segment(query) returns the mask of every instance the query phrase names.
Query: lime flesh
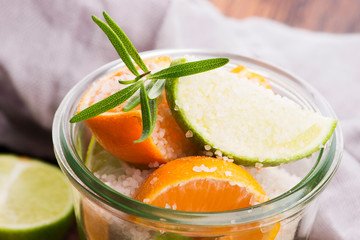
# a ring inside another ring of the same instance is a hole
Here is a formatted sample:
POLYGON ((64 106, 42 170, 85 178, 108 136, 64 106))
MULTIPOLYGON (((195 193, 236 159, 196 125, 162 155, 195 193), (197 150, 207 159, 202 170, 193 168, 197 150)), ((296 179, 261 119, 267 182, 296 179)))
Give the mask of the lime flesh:
POLYGON ((71 188, 64 176, 58 168, 42 162, 33 159, 23 158, 13 155, 0 155, 0 239, 10 239, 19 240, 23 239, 30 240, 35 239, 39 240, 46 239, 63 239, 72 223, 73 217, 73 208, 71 188))
POLYGON ((221 157, 225 159, 233 159, 235 163, 247 166, 255 166, 258 162, 263 166, 274 166, 306 157, 318 150, 326 143, 331 136, 337 124, 337 120, 321 116, 319 113, 304 109, 290 99, 276 95, 271 89, 266 89, 244 77, 240 77, 223 69, 218 69, 213 71, 166 81, 166 97, 171 110, 178 123, 187 136, 191 137, 207 156, 221 157))

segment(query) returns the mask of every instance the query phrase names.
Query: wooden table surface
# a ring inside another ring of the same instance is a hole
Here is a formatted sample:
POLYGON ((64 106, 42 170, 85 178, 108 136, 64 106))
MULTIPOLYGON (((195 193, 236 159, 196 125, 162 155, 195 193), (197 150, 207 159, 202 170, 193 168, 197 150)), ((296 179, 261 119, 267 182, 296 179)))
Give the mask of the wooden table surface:
MULTIPOLYGON (((272 19, 293 26, 318 31, 322 31, 338 33, 347 33, 360 32, 360 16, 359 12, 360 6, 360 0, 208 0, 213 3, 224 15, 235 18, 240 19, 252 16, 257 16, 272 19)), ((78 240, 78 238, 75 225, 65 240, 78 240)))
POLYGON ((337 33, 349 33, 360 32, 360 0, 209 0, 226 15, 231 17, 240 19, 252 16, 257 16, 271 19, 288 24, 288 25, 317 31, 323 31, 337 33))

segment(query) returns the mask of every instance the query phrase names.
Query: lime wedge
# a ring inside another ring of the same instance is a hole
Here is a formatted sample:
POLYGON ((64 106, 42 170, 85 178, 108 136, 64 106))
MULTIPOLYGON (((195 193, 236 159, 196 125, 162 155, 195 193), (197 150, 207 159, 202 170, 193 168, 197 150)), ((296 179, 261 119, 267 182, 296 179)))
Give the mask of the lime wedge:
POLYGON ((24 240, 63 239, 72 223, 73 217, 73 207, 71 187, 64 176, 58 168, 36 160, 20 157, 13 155, 0 155, 0 239, 24 240))
POLYGON ((321 116, 319 113, 304 109, 290 99, 277 95, 270 89, 265 88, 243 76, 229 72, 224 69, 218 69, 212 71, 166 81, 166 97, 172 112, 178 123, 187 136, 192 138, 197 145, 202 149, 206 155, 227 159, 234 159, 235 163, 247 166, 255 166, 256 163, 260 163, 264 166, 273 166, 299 159, 310 155, 324 145, 331 136, 337 124, 337 120, 321 116))

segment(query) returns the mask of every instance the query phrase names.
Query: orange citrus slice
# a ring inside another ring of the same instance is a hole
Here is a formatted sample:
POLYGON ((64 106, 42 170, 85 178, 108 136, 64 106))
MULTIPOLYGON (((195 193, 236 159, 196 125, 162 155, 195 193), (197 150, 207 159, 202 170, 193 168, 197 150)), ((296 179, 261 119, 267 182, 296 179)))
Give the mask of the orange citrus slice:
MULTIPOLYGON (((162 163, 194 153, 195 147, 182 131, 171 114, 165 98, 159 101, 158 108, 157 121, 153 132, 149 138, 142 142, 136 144, 132 142, 140 138, 142 131, 141 111, 139 106, 128 112, 123 112, 122 109, 125 103, 109 111, 85 121, 91 132, 102 147, 116 157, 122 160, 139 164, 162 163)), ((81 98, 78 109, 80 111, 103 99, 127 86, 118 83, 118 80, 131 80, 136 77, 125 67, 119 69, 103 77, 94 83, 81 98)), ((169 66, 171 62, 169 57, 164 56, 143 60, 150 71, 155 72, 169 66)))
POLYGON ((165 164, 156 170, 147 178, 134 195, 134 199, 156 206, 186 211, 203 212, 211 212, 231 210, 248 207, 258 203, 262 203, 268 199, 267 195, 259 183, 244 169, 236 164, 219 159, 207 157, 196 156, 192 156, 174 160, 165 164))
MULTIPOLYGON (((265 201, 269 198, 259 183, 242 167, 233 163, 219 159, 208 157, 196 156, 192 156, 174 160, 165 164, 153 172, 143 183, 139 188, 134 195, 134 199, 156 206, 176 210, 199 212, 211 212, 233 210, 252 206, 265 201)), ((238 229, 236 225, 231 229, 241 231, 235 235, 220 237, 221 240, 236 239, 264 239, 271 240, 275 238, 278 232, 280 227, 279 223, 269 226, 265 229, 260 227, 260 223, 252 223, 248 230, 242 227, 238 229)))

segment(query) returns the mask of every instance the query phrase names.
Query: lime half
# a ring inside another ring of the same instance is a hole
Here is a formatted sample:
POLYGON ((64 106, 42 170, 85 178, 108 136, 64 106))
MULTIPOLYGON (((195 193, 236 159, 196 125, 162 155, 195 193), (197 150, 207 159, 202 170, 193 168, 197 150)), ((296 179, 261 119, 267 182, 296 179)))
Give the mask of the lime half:
POLYGON ((187 136, 193 139, 196 144, 202 149, 206 155, 227 159, 233 159, 235 163, 247 166, 255 166, 258 162, 263 166, 273 166, 302 158, 312 154, 324 145, 331 136, 337 124, 337 120, 324 117, 316 112, 301 108, 298 104, 288 98, 277 95, 271 89, 267 89, 252 81, 245 76, 241 76, 223 69, 218 69, 212 71, 180 78, 167 80, 166 85, 166 95, 168 103, 176 120, 187 136))
POLYGON ((71 188, 62 172, 56 167, 33 159, 23 158, 13 155, 0 155, 0 239, 23 240, 33 240, 63 239, 72 223, 73 217, 73 205, 71 188))

